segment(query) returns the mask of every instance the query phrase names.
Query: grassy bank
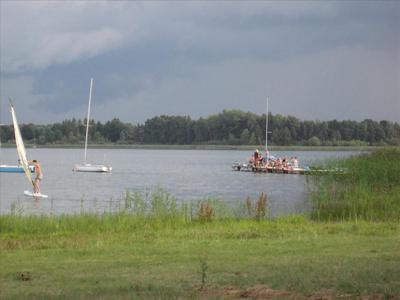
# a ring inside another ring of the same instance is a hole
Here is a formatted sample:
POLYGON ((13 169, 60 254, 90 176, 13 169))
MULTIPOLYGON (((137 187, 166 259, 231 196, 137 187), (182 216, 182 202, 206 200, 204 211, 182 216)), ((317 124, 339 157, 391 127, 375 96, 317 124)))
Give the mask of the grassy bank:
POLYGON ((313 191, 311 199, 313 209, 312 214, 312 218, 316 220, 355 220, 359 219, 370 220, 381 220, 379 221, 391 220, 400 221, 400 148, 390 148, 388 149, 383 149, 367 154, 353 157, 339 161, 331 162, 328 168, 342 170, 338 172, 332 172, 324 174, 316 174, 311 178, 313 191))
MULTIPOLYGON (((94 144, 88 145, 89 148, 96 149, 160 149, 183 150, 239 150, 254 151, 255 148, 264 149, 265 145, 211 145, 207 144, 189 145, 182 145, 138 144, 115 144, 110 143, 106 144, 94 144)), ((376 146, 270 146, 269 151, 371 151, 381 148, 376 146)), ((38 145, 26 144, 26 148, 63 148, 68 149, 83 148, 85 144, 52 144, 38 145)), ((15 144, 2 144, 2 147, 7 148, 15 148, 15 144)))
POLYGON ((393 298, 400 296, 400 242, 399 238, 400 230, 398 223, 345 222, 341 223, 314 223, 303 217, 290 217, 274 220, 249 220, 228 219, 203 222, 196 220, 141 218, 122 213, 117 215, 89 216, 38 217, 0 216, 1 236, 0 242, 1 260, 0 278, 2 299, 23 298, 35 299, 56 298, 149 299, 226 298, 230 299, 242 297, 267 299, 272 298, 302 299, 320 296, 338 298, 342 296, 355 297, 393 298))

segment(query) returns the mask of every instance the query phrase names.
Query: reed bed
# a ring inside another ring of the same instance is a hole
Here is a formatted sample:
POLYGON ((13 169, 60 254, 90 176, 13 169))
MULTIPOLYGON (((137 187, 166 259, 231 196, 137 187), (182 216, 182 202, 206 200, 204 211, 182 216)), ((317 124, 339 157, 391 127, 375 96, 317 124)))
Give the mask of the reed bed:
POLYGON ((311 192, 310 199, 312 204, 311 219, 320 221, 357 220, 361 219, 369 221, 384 221, 388 220, 395 221, 400 221, 400 148, 387 148, 375 151, 371 153, 353 157, 338 161, 332 161, 324 167, 332 171, 326 173, 316 172, 309 178, 311 192))
POLYGON ((201 224, 215 222, 229 222, 241 220, 260 221, 269 219, 266 194, 262 193, 258 198, 253 200, 248 197, 245 201, 239 201, 235 204, 231 205, 214 198, 206 198, 189 202, 180 202, 168 192, 160 188, 140 192, 126 191, 118 210, 111 210, 100 213, 86 212, 82 209, 80 213, 59 215, 25 215, 21 209, 14 208, 9 215, 0 215, 0 231, 3 235, 12 234, 55 234, 60 235, 78 233, 126 232, 143 230, 174 229, 192 224, 201 224))

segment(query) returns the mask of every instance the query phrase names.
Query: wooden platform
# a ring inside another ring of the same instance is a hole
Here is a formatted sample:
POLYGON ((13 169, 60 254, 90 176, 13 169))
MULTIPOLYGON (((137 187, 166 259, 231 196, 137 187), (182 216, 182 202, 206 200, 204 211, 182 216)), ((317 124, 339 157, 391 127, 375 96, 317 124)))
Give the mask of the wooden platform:
POLYGON ((286 174, 305 174, 309 171, 303 168, 284 168, 264 167, 254 167, 249 165, 243 164, 235 164, 231 166, 234 171, 261 173, 286 174))

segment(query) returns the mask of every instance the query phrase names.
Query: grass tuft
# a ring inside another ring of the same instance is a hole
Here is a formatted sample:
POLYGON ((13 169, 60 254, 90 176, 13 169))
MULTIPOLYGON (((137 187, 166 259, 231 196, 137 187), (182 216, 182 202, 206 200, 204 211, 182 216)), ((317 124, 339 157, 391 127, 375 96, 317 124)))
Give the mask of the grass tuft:
POLYGON ((200 208, 197 214, 198 218, 200 222, 211 222, 215 216, 214 215, 214 210, 210 203, 206 202, 202 202, 200 205, 200 208))

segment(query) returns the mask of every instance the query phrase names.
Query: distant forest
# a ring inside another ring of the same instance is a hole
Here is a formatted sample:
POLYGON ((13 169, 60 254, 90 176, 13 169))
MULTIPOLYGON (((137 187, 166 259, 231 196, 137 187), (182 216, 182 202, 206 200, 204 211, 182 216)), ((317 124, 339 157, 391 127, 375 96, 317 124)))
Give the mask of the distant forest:
MULTIPOLYGON (((117 118, 103 123, 90 120, 90 143, 97 144, 107 143, 128 144, 218 144, 241 145, 265 145, 266 116, 237 110, 225 110, 221 113, 194 120, 187 116, 158 116, 147 120, 142 124, 123 123, 117 118)), ((368 119, 361 121, 304 121, 292 116, 273 115, 269 113, 269 132, 268 141, 270 145, 343 146, 386 145, 400 145, 400 125, 394 122, 386 121, 375 121, 368 119)), ((73 119, 57 123, 45 125, 23 124, 20 127, 25 142, 42 145, 49 144, 72 144, 83 143, 85 138, 85 120, 73 119)), ((0 136, 3 143, 14 143, 13 127, 10 125, 0 127, 0 136)))

